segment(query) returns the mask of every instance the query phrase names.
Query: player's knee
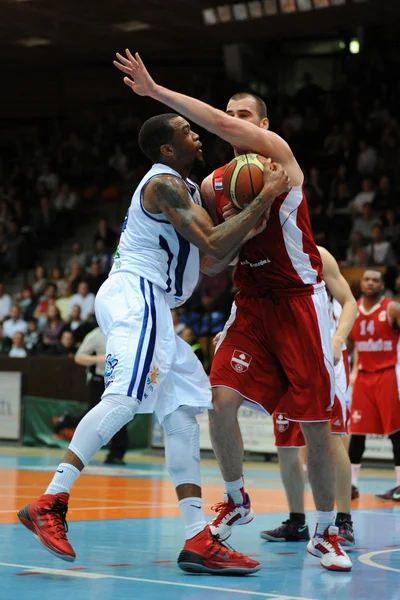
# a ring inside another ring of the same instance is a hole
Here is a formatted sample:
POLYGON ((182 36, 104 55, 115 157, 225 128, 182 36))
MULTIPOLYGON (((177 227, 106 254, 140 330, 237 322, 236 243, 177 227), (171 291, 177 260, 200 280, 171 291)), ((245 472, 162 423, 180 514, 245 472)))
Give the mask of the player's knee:
POLYGON ((322 444, 322 448, 326 439, 326 447, 328 447, 331 445, 331 433, 330 424, 329 420, 324 422, 301 422, 300 425, 308 447, 312 448, 316 446, 322 444))
POLYGON ((212 398, 213 406, 213 410, 208 413, 211 421, 221 418, 236 418, 239 409, 243 401, 242 396, 235 391, 222 387, 213 388, 213 394, 212 398))
POLYGON ((107 444, 114 435, 125 425, 133 419, 139 407, 138 401, 134 398, 117 394, 107 396, 101 400, 104 409, 105 405, 108 409, 105 415, 99 424, 97 430, 103 444, 107 444))
POLYGON ((165 434, 165 450, 167 467, 176 487, 185 483, 192 483, 200 486, 200 478, 199 463, 200 459, 199 428, 196 417, 196 409, 189 407, 180 407, 165 417, 162 424, 165 434))

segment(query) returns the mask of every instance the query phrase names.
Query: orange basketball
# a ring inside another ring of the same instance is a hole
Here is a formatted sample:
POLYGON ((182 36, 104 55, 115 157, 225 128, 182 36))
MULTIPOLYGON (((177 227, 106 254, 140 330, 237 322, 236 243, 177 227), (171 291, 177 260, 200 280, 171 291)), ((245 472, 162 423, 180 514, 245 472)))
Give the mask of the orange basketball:
POLYGON ((263 162, 267 159, 256 154, 246 154, 235 157, 226 167, 223 174, 223 186, 224 194, 232 203, 235 207, 241 210, 245 208, 260 192, 263 186, 263 162))

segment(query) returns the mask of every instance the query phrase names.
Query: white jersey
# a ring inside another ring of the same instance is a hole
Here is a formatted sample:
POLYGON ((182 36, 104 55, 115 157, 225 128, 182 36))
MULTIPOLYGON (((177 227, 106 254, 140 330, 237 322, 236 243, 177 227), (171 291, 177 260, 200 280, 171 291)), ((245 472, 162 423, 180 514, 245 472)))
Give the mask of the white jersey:
POLYGON ((201 205, 201 199, 198 187, 195 183, 188 179, 183 179, 180 174, 163 164, 155 164, 144 177, 138 186, 134 194, 123 225, 119 246, 116 252, 110 275, 126 272, 140 276, 157 286, 164 291, 168 305, 172 308, 183 304, 192 294, 197 284, 199 276, 199 252, 198 248, 183 238, 163 214, 151 214, 143 207, 143 191, 148 182, 155 176, 163 174, 173 175, 183 180, 188 190, 189 195, 194 203, 201 205))

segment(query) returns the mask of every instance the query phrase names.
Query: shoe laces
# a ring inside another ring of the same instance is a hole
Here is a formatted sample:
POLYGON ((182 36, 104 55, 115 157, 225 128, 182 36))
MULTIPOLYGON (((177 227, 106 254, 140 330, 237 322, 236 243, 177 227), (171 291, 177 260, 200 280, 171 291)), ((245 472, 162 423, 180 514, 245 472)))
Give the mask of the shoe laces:
POLYGON ((63 501, 56 497, 54 502, 50 509, 51 520, 51 524, 60 539, 67 539, 66 534, 68 531, 68 525, 66 519, 66 515, 68 511, 68 506, 63 501))
POLYGON ((212 510, 217 513, 217 515, 213 521, 211 522, 215 523, 219 522, 231 512, 234 507, 231 502, 220 502, 211 506, 211 511, 212 510))
MULTIPOLYGON (((220 552, 221 548, 223 548, 228 551, 228 552, 231 557, 240 558, 244 556, 244 555, 234 550, 228 543, 224 542, 221 541, 218 535, 213 535, 210 531, 211 540, 212 538, 212 543, 210 547, 210 551, 218 554, 220 552)), ((225 503, 220 503, 223 504, 225 503)))
POLYGON ((328 534, 322 538, 326 543, 326 544, 331 546, 336 555, 344 555, 344 553, 341 547, 339 542, 339 538, 337 534, 328 534))

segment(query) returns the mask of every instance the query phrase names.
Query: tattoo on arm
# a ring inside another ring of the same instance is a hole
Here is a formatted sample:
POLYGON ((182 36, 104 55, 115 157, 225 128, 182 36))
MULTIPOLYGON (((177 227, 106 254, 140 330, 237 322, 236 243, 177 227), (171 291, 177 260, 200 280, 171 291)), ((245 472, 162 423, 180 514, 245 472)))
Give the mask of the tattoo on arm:
POLYGON ((174 214, 174 221, 178 227, 189 228, 196 219, 196 216, 191 209, 192 207, 187 191, 187 197, 184 196, 184 190, 180 191, 177 186, 177 182, 169 178, 165 178, 161 181, 155 181, 153 185, 153 190, 157 199, 157 205, 168 218, 174 214), (176 223, 177 218, 178 216, 178 223, 176 223))

